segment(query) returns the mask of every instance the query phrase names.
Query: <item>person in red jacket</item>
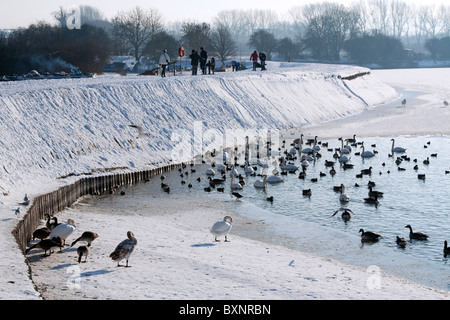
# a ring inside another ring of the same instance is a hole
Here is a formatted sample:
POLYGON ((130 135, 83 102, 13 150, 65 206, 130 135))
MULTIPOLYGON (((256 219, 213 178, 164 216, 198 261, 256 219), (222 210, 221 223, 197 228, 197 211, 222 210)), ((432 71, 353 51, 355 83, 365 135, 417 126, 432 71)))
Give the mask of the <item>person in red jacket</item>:
POLYGON ((253 61, 253 71, 256 71, 256 69, 258 62, 258 54, 256 50, 255 50, 250 57, 250 60, 253 61))

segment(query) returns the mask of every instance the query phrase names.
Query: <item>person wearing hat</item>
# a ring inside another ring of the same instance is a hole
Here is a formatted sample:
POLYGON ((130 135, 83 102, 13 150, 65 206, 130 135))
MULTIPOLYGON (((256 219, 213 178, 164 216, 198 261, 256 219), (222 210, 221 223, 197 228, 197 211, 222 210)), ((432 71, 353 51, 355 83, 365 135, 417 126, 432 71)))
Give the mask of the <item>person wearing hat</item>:
POLYGON ((166 50, 165 48, 159 59, 159 63, 162 69, 161 73, 161 77, 165 77, 165 74, 166 68, 170 61, 170 58, 167 52, 167 48, 166 50))

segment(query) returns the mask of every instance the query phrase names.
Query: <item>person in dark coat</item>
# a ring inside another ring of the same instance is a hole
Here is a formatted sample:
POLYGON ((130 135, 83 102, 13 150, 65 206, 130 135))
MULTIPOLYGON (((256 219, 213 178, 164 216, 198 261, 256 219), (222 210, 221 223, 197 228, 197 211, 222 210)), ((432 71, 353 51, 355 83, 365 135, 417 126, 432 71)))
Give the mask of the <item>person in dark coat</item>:
POLYGON ((263 71, 268 70, 265 68, 266 62, 265 64, 266 60, 266 54, 262 52, 259 53, 259 58, 261 62, 261 71, 263 71))
POLYGON ((202 71, 202 74, 206 74, 206 66, 208 55, 207 56, 207 51, 202 47, 199 49, 201 50, 200 53, 201 60, 200 61, 200 67, 202 71))
POLYGON ((214 74, 215 66, 215 59, 213 56, 209 62, 209 67, 208 74, 211 74, 212 71, 212 74, 214 74))
POLYGON ((197 51, 193 50, 192 49, 192 53, 189 57, 191 58, 192 71, 192 75, 197 75, 198 65, 199 62, 201 57, 200 56, 197 51))

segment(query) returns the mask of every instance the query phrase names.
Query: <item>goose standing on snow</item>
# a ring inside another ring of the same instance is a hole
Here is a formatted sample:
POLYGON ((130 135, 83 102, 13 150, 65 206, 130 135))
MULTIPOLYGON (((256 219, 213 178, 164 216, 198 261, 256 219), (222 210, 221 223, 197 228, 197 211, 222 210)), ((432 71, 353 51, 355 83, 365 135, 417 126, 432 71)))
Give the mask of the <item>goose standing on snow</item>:
POLYGON ((406 225, 405 228, 409 228, 410 230, 410 234, 409 232, 410 239, 421 240, 426 240, 428 239, 428 235, 425 234, 420 232, 413 232, 412 227, 410 225, 406 225))
POLYGON ((213 235, 214 235, 216 243, 217 242, 221 241, 217 239, 217 237, 224 236, 225 238, 225 242, 229 242, 228 238, 227 237, 232 228, 232 218, 229 216, 225 216, 223 220, 221 221, 215 222, 210 231, 213 235))
POLYGON ((28 248, 25 250, 25 254, 28 254, 32 249, 37 248, 44 250, 44 255, 47 256, 48 256, 51 255, 52 251, 52 249, 56 247, 60 247, 61 249, 61 243, 58 241, 54 239, 44 239, 28 248), (47 255, 47 251, 49 251, 49 254, 47 255))
POLYGON ((81 263, 82 256, 85 256, 85 260, 82 262, 86 262, 88 256, 90 252, 90 250, 88 246, 82 245, 84 246, 79 246, 77 249, 78 259, 78 263, 81 263))
POLYGON ((98 234, 94 232, 88 231, 84 232, 83 233, 83 234, 73 242, 72 241, 71 247, 72 247, 79 241, 83 241, 88 243, 87 246, 89 247, 91 246, 91 242, 98 238, 98 234))
POLYGON ((394 147, 395 141, 395 139, 391 139, 392 143, 391 152, 394 153, 401 153, 406 152, 406 149, 401 147, 394 147))
POLYGON ((61 237, 65 244, 65 239, 73 233, 76 229, 75 223, 73 219, 68 219, 67 223, 58 225, 54 228, 53 229, 50 234, 49 237, 51 239, 54 237, 61 237))
POLYGON ((128 230, 127 235, 128 239, 123 240, 115 249, 109 256, 111 259, 118 262, 117 266, 121 266, 120 263, 122 260, 126 260, 126 264, 125 267, 129 267, 128 261, 131 254, 135 248, 137 244, 137 240, 134 235, 133 232, 129 231, 128 230))

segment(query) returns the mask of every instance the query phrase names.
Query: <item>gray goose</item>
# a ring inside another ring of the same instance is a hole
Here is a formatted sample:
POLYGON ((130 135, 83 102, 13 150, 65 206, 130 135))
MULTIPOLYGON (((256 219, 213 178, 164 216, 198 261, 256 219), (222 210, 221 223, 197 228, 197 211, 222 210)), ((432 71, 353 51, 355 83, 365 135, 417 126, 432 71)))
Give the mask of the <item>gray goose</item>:
POLYGON ((126 266, 124 267, 129 267, 128 262, 128 260, 135 247, 137 244, 137 240, 134 235, 133 232, 129 231, 128 230, 127 235, 128 239, 123 240, 115 249, 110 255, 111 259, 118 262, 117 266, 121 266, 120 263, 122 260, 126 260, 126 266))

